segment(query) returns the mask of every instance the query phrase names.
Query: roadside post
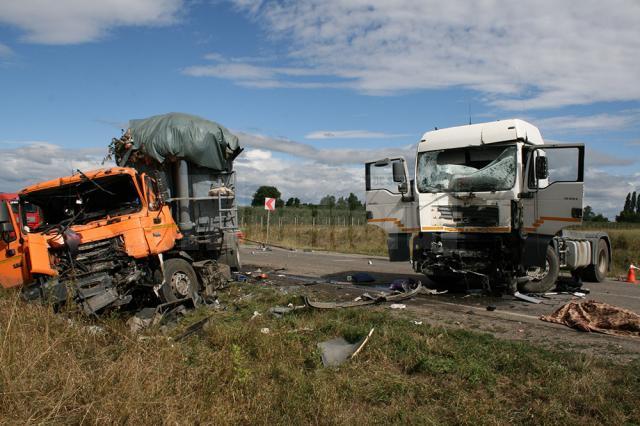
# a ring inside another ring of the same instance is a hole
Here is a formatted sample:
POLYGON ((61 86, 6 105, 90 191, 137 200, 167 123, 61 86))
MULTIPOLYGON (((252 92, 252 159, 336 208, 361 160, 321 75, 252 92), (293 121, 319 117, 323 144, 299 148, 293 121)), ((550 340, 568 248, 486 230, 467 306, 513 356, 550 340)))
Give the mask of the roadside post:
POLYGON ((265 197, 265 201, 264 206, 265 210, 267 210, 267 230, 265 244, 265 249, 266 247, 269 239, 270 217, 270 212, 276 209, 275 208, 276 199, 274 198, 265 197))

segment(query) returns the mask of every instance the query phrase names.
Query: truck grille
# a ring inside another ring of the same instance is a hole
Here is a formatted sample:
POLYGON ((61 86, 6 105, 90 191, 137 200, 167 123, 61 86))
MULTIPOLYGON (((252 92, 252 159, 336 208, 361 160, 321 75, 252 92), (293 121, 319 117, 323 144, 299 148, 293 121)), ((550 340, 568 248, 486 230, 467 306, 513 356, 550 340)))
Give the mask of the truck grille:
POLYGON ((457 226, 497 226, 499 223, 499 210, 497 206, 438 206, 437 210, 440 214, 441 219, 452 222, 457 226))

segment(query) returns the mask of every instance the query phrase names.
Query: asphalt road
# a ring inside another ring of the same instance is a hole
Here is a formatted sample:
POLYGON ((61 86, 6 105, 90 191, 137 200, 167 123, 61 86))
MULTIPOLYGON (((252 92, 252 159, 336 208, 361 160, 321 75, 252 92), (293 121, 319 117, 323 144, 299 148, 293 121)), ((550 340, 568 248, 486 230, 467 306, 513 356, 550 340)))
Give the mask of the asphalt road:
MULTIPOLYGON (((500 337, 512 339, 534 340, 545 345, 626 359, 637 357, 640 353, 640 338, 613 336, 595 333, 584 333, 562 326, 541 321, 538 317, 551 313, 564 304, 576 298, 570 295, 558 295, 543 299, 542 303, 534 304, 523 302, 510 296, 492 297, 479 295, 471 296, 464 293, 449 293, 444 295, 432 296, 422 295, 406 303, 406 313, 434 326, 459 327, 488 332, 500 337), (497 310, 490 312, 485 308, 489 305, 495 306, 497 310)), ((275 248, 267 252, 251 246, 241 248, 241 257, 246 271, 259 266, 264 270, 283 269, 277 274, 285 274, 293 284, 298 276, 334 282, 320 285, 326 291, 333 292, 338 299, 343 294, 350 298, 359 293, 384 288, 394 279, 410 277, 427 282, 423 275, 415 274, 409 263, 393 263, 384 258, 358 255, 321 252, 291 251, 275 248), (355 285, 346 283, 347 277, 357 272, 366 272, 376 278, 376 282, 369 285, 355 285)), ((587 298, 640 312, 640 285, 608 280, 601 283, 585 283, 583 287, 590 290, 587 298)))

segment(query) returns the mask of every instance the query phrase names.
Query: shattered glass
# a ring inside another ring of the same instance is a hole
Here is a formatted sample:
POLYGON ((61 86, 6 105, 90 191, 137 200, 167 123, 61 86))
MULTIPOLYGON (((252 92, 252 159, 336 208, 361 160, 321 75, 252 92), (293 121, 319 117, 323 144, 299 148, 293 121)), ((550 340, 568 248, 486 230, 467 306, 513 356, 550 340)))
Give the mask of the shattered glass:
POLYGON ((417 184, 420 192, 467 192, 508 190, 515 184, 516 170, 516 145, 505 147, 480 147, 435 151, 420 152, 418 159, 417 184))

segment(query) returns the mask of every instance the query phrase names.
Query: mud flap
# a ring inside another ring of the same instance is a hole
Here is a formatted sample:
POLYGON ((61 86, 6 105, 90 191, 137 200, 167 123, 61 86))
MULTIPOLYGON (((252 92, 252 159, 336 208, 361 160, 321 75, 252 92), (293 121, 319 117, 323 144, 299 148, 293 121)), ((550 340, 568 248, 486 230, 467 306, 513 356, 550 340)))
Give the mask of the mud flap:
POLYGON ((410 261, 410 246, 409 246, 411 234, 407 233, 389 233, 388 235, 387 242, 389 259, 391 262, 395 262, 410 261))
POLYGON ((544 235, 530 235, 525 240, 522 264, 526 267, 545 267, 546 259, 546 254, 547 246, 551 243, 552 236, 544 235))

